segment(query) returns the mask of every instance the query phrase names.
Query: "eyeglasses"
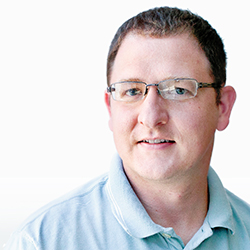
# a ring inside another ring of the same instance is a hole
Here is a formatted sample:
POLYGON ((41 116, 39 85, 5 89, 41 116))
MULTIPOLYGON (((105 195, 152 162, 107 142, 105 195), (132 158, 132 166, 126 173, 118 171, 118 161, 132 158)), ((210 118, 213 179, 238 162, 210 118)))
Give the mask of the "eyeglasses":
POLYGON ((200 83, 196 80, 191 78, 177 78, 173 79, 169 79, 161 81, 156 84, 148 84, 144 82, 138 81, 123 81, 111 84, 107 89, 107 92, 111 94, 114 100, 118 101, 129 102, 136 102, 142 100, 145 96, 147 94, 149 86, 156 86, 158 90, 158 94, 160 94, 164 99, 175 100, 184 100, 188 99, 193 98, 197 95, 197 90, 200 88, 218 88, 220 84, 214 83, 200 83))

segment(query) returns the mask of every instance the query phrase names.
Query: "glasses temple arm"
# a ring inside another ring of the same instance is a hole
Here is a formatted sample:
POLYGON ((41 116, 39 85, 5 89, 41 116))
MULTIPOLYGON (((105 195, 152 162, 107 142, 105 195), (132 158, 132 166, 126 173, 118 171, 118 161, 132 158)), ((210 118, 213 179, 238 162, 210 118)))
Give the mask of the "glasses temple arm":
POLYGON ((204 83, 200 82, 199 84, 198 82, 198 88, 205 88, 209 87, 216 88, 220 88, 221 84, 219 83, 204 83))

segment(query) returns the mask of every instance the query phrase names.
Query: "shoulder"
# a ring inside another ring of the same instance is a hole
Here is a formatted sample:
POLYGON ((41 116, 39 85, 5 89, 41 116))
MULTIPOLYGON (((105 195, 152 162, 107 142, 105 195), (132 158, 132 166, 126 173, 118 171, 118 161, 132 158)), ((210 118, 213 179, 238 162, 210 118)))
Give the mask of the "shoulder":
POLYGON ((244 213, 246 212, 249 216, 250 218, 250 204, 249 204, 234 194, 228 190, 226 188, 226 193, 228 198, 230 202, 232 207, 235 208, 241 212, 244 213))
POLYGON ((249 204, 231 192, 227 190, 226 189, 226 193, 232 209, 234 218, 237 220, 235 221, 241 221, 245 226, 246 227, 250 235, 250 204, 249 204))
POLYGON ((108 174, 105 174, 79 187, 59 198, 53 201, 41 208, 26 219, 19 228, 18 231, 21 231, 26 228, 30 225, 34 226, 35 225, 39 226, 41 224, 45 221, 49 220, 52 222, 58 220, 63 217, 66 218, 74 215, 76 211, 84 207, 85 209, 80 210, 86 212, 89 207, 93 206, 93 203, 100 200, 103 195, 104 189, 108 179, 108 174))
POLYGON ((87 235, 88 231, 89 225, 93 225, 95 221, 99 221, 97 217, 103 210, 107 201, 105 187, 109 178, 107 173, 87 183, 65 195, 55 200, 43 207, 33 214, 21 224, 19 228, 13 233, 11 238, 7 244, 7 250, 16 249, 24 250, 43 249, 50 249, 52 245, 57 245, 58 249, 64 249, 65 244, 68 244, 70 240, 74 242, 72 249, 78 249, 76 246, 79 240, 77 236, 79 231, 83 232, 83 235, 87 235), (54 238, 50 236, 54 234, 54 238), (68 238, 69 234, 72 238, 68 238))

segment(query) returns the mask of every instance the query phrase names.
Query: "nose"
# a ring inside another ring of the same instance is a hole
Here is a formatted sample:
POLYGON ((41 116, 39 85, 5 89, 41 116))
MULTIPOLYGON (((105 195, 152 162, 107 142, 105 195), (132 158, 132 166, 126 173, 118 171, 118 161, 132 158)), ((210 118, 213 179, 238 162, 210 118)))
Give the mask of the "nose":
POLYGON ((139 111, 138 120, 139 124, 141 124, 151 129, 164 125, 168 123, 169 117, 167 106, 167 100, 163 99, 158 92, 158 88, 154 86, 150 86, 148 89, 147 94, 144 99, 142 103, 139 111))

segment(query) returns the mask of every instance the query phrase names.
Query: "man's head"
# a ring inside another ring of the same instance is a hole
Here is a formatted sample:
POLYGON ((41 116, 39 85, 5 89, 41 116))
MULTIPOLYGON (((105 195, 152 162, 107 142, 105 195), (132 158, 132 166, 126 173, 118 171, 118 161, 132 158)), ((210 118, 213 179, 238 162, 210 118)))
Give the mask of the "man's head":
POLYGON ((219 88, 216 88, 217 96, 217 103, 219 103, 220 97, 220 89, 225 85, 226 79, 226 54, 224 50, 224 46, 222 41, 215 29, 213 29, 209 23, 200 17, 186 10, 182 10, 175 8, 161 7, 163 8, 157 8, 143 12, 125 22, 118 30, 111 44, 108 55, 107 66, 107 82, 110 86, 110 78, 112 71, 114 60, 121 45, 126 36, 130 33, 157 38, 179 35, 183 33, 188 33, 194 36, 205 53, 210 63, 211 70, 211 74, 214 78, 214 82, 218 83, 219 88))
MULTIPOLYGON (((122 95, 126 95, 126 99, 114 100, 107 91, 105 95, 105 100, 110 116, 109 126, 113 133, 117 150, 123 161, 125 171, 127 175, 139 178, 163 181, 187 175, 191 178, 204 175, 208 169, 213 147, 215 130, 224 130, 228 124, 231 111, 235 98, 235 91, 231 86, 224 87, 225 77, 225 55, 221 40, 208 23, 188 12, 175 9, 161 8, 142 13, 137 17, 126 22, 119 30, 111 46, 108 61, 108 85, 115 86, 114 83, 137 82, 122 95), (195 79, 198 83, 220 83, 220 101, 218 101, 218 95, 213 88, 202 88, 197 90, 197 94, 186 100, 165 98, 161 91, 169 92, 171 96, 178 96, 188 92, 189 87, 172 85, 164 90, 159 90, 158 83, 177 78, 195 79), (149 85, 143 94, 137 84, 142 82, 149 85), (134 102, 123 101, 135 96, 143 95, 143 98, 139 98, 134 102), (220 67, 215 63, 218 54, 220 67), (210 31, 204 32, 204 25, 210 31), (210 43, 214 44, 208 49, 210 43), (194 32, 194 26, 198 30, 194 32)), ((109 91, 121 91, 112 87, 109 91)))

